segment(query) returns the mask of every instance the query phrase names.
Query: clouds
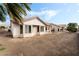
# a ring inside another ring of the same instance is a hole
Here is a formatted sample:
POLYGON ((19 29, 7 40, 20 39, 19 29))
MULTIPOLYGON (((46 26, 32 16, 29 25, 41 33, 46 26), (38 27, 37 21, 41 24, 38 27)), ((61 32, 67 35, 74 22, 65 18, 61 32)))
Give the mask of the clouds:
POLYGON ((57 11, 53 10, 45 10, 41 11, 31 11, 30 14, 33 15, 44 15, 51 16, 55 16, 57 13, 57 11))
POLYGON ((75 4, 78 6, 79 6, 79 3, 75 4))
POLYGON ((76 11, 79 13, 79 10, 76 11))
POLYGON ((61 4, 32 4, 31 8, 32 6, 32 10, 28 13, 30 16, 38 16, 43 20, 47 22, 49 22, 59 24, 63 23, 76 22, 78 23, 79 21, 79 4, 73 4, 75 3, 72 4, 65 3, 61 4))
POLYGON ((44 8, 43 10, 37 11, 31 11, 28 13, 32 16, 38 16, 46 20, 47 20, 47 21, 52 19, 52 17, 55 17, 58 13, 58 11, 54 10, 47 9, 45 10, 44 8))
POLYGON ((71 17, 67 19, 69 24, 69 22, 72 23, 78 23, 79 25, 79 19, 74 17, 71 17))

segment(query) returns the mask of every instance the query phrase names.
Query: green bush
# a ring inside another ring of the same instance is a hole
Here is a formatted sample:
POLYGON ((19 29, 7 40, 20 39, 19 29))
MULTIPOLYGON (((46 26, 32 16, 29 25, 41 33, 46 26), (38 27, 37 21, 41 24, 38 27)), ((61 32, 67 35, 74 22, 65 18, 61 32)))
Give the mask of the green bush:
POLYGON ((67 28, 68 31, 73 32, 77 32, 77 28, 67 28))
POLYGON ((69 32, 77 32, 77 27, 76 29, 77 25, 76 23, 69 23, 67 29, 69 32))

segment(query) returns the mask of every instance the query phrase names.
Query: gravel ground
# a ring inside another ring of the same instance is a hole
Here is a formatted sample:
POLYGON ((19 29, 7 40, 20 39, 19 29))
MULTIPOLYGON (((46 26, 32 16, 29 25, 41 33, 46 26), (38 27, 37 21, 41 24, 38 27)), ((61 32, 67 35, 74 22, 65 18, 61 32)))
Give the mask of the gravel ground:
POLYGON ((0 48, 3 47, 6 49, 2 51, 0 51, 0 55, 7 56, 78 56, 79 54, 79 34, 77 33, 62 32, 54 33, 45 35, 37 36, 30 38, 14 38, 10 37, 8 32, 2 31, 0 33, 0 44, 2 44, 2 46, 0 46, 0 48))

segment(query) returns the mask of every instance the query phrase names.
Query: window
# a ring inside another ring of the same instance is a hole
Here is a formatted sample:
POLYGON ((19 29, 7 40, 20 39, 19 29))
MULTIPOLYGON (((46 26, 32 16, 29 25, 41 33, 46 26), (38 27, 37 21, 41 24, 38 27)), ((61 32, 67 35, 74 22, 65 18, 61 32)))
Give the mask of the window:
POLYGON ((44 32, 44 26, 41 26, 41 32, 44 32))
POLYGON ((47 27, 44 28, 47 30, 47 27))
POLYGON ((39 25, 37 28, 37 32, 39 32, 39 25))
POLYGON ((28 25, 25 25, 25 33, 28 33, 28 25))
POLYGON ((23 25, 20 25, 20 34, 23 34, 23 25))
POLYGON ((31 25, 29 25, 29 33, 31 33, 31 25))
POLYGON ((31 33, 31 25, 25 25, 25 33, 31 33))

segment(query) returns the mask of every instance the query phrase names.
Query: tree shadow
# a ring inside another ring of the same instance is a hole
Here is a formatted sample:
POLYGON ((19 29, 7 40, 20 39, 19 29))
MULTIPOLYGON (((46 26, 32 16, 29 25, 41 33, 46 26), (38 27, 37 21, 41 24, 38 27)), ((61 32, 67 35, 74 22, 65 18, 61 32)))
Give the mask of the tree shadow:
POLYGON ((0 30, 0 37, 11 38, 13 37, 11 32, 2 30, 1 32, 0 30))

